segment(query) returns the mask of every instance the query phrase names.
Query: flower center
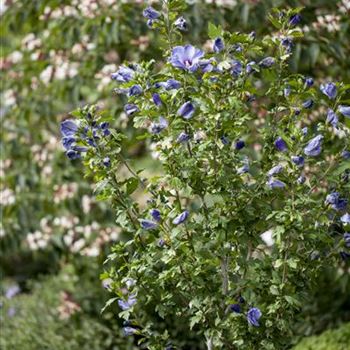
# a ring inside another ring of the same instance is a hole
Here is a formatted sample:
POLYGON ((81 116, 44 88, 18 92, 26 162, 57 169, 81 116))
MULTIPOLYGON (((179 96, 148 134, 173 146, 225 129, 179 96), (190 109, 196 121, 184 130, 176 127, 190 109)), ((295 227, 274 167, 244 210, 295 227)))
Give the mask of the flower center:
POLYGON ((185 62, 184 62, 187 68, 188 67, 192 65, 192 61, 190 60, 185 60, 185 62))

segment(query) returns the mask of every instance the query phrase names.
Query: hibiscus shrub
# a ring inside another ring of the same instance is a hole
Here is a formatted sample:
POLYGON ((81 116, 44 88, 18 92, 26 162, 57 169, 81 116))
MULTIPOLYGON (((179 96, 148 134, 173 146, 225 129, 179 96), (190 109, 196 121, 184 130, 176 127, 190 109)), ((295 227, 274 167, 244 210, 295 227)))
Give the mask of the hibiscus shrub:
POLYGON ((230 33, 213 24, 209 24, 209 36, 213 41, 212 49, 206 53, 194 46, 182 43, 181 31, 187 28, 186 21, 179 16, 183 8, 182 0, 162 1, 162 8, 148 8, 143 12, 149 26, 164 36, 164 63, 123 64, 112 77, 118 84, 116 91, 127 99, 124 109, 135 128, 145 130, 138 140, 146 143, 153 156, 153 170, 143 169, 126 156, 125 143, 127 136, 107 124, 113 118, 95 106, 87 106, 72 113, 78 120, 65 120, 61 126, 64 146, 70 159, 83 157, 87 175, 94 178, 99 199, 110 199, 116 211, 118 224, 131 238, 115 245, 108 259, 111 267, 102 277, 107 288, 116 295, 107 304, 117 301, 121 311, 118 315, 125 320, 124 334, 133 336, 141 348, 156 349, 187 347, 202 349, 283 349, 291 345, 300 312, 314 290, 317 276, 328 266, 345 269, 349 255, 349 234, 350 216, 347 209, 349 195, 350 141, 348 94, 350 86, 339 82, 324 81, 319 85, 310 77, 290 73, 288 67, 294 44, 303 34, 297 26, 300 20, 300 9, 280 11, 276 9, 269 18, 276 31, 275 35, 259 38, 253 33, 230 33), (193 338, 197 338, 196 345, 190 345, 193 338))

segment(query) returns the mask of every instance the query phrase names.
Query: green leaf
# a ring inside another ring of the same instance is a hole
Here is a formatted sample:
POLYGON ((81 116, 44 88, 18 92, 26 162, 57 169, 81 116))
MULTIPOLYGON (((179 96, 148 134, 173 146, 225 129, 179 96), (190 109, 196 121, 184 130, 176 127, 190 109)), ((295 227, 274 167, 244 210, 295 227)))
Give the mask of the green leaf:
POLYGON ((148 133, 144 133, 146 134, 139 135, 135 138, 138 140, 144 140, 148 138, 149 136, 149 134, 148 133))
POLYGON ((343 91, 350 90, 350 84, 343 84, 345 85, 341 86, 340 91, 343 91))
POLYGON ((296 269, 297 267, 297 260, 293 259, 289 259, 288 262, 288 264, 291 268, 296 269))
POLYGON ((126 187, 126 191, 128 195, 132 194, 137 188, 139 183, 139 180, 137 178, 133 177, 131 178, 129 178, 126 187))
POLYGON ((313 43, 310 47, 309 52, 310 50, 310 56, 311 64, 313 67, 316 63, 320 52, 320 48, 319 44, 315 43, 313 43))
POLYGON ((297 307, 300 307, 301 305, 300 301, 294 297, 290 296, 284 296, 285 300, 290 304, 297 307))
POLYGON ((345 124, 346 124, 349 129, 350 127, 350 119, 349 118, 345 118, 345 124))
POLYGON ((246 26, 248 23, 249 16, 250 6, 247 2, 246 5, 245 3, 242 9, 242 13, 241 16, 243 24, 246 26))
POLYGON ((279 291, 277 286, 273 285, 271 285, 270 288, 270 293, 273 295, 279 295, 279 291))
POLYGON ((269 15, 268 18, 275 28, 276 27, 278 29, 282 28, 281 27, 281 25, 278 20, 271 15, 269 15))
POLYGON ((94 193, 100 193, 105 189, 109 182, 109 178, 105 179, 97 183, 94 190, 94 193))
POLYGON ((304 36, 303 31, 301 29, 297 28, 295 29, 291 29, 293 30, 288 31, 288 36, 291 36, 295 38, 299 38, 304 36))
POLYGON ((196 315, 191 318, 190 323, 190 329, 193 329, 194 325, 195 325, 200 322, 200 321, 202 317, 201 313, 198 312, 196 315))
POLYGON ((105 304, 103 308, 101 309, 101 313, 103 313, 107 307, 108 307, 117 300, 119 299, 118 297, 114 297, 114 298, 109 299, 105 304))
POLYGON ((276 269, 283 265, 284 263, 285 262, 281 259, 277 259, 274 264, 274 266, 276 269))
POLYGON ((82 117, 82 111, 79 109, 77 109, 69 113, 73 116, 78 118, 81 117, 82 117))
POLYGON ((350 161, 345 161, 347 162, 344 162, 335 169, 332 173, 332 175, 336 176, 340 175, 348 169, 350 169, 350 161))
POLYGON ((218 37, 222 36, 222 27, 220 26, 216 27, 213 23, 209 22, 208 27, 208 35, 210 39, 214 39, 218 37))

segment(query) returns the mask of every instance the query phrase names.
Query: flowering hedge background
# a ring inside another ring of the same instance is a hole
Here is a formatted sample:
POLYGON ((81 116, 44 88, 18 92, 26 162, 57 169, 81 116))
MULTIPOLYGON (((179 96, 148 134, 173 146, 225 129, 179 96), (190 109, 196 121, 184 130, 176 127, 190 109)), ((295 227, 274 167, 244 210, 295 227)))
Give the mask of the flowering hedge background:
MULTIPOLYGON (((68 118, 69 112, 80 106, 97 103, 110 112, 112 126, 121 130, 128 137, 123 141, 129 156, 137 160, 138 167, 153 169, 154 175, 158 172, 145 144, 139 141, 142 134, 129 124, 123 101, 112 90, 117 87, 110 77, 124 61, 137 62, 153 60, 160 61, 162 57, 159 32, 148 28, 142 12, 150 2, 157 8, 158 2, 105 0, 101 1, 24 1, 1 1, 1 175, 1 223, 0 232, 2 281, 1 321, 2 325, 1 346, 5 349, 36 349, 40 348, 65 349, 93 348, 100 349, 136 349, 136 340, 123 335, 123 320, 117 316, 121 308, 114 303, 101 314, 101 309, 110 296, 99 279, 103 264, 114 242, 124 241, 129 238, 108 202, 97 200, 93 193, 90 180, 84 179, 81 162, 66 159, 60 140, 58 123, 68 118)), ((183 15, 188 23, 188 30, 183 34, 186 42, 202 45, 201 49, 207 50, 213 44, 208 38, 208 22, 232 32, 256 33, 258 37, 274 33, 276 29, 267 18, 273 7, 285 8, 303 6, 301 27, 305 36, 294 44, 290 65, 292 71, 312 78, 318 86, 328 80, 350 83, 349 1, 258 1, 229 0, 225 1, 190 1, 183 15)), ((327 329, 333 329, 350 320, 350 307, 346 291, 349 290, 349 266, 345 261, 335 266, 330 266, 317 279, 318 288, 311 302, 302 308, 304 322, 299 323, 295 344, 302 337, 321 333, 327 329)), ((330 347, 328 338, 339 339, 339 350, 349 341, 349 327, 345 325, 334 334, 328 331, 322 337, 301 341, 297 349, 330 347)), ((188 342, 193 349, 198 342, 195 337, 188 342)), ((181 332, 181 322, 173 325, 181 332)))

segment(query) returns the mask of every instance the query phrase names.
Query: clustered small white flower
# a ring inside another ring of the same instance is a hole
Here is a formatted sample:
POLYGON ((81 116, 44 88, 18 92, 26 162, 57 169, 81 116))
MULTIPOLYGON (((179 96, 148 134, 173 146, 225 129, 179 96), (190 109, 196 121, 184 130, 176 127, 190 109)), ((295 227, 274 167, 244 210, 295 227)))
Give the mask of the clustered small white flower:
POLYGON ((0 204, 4 206, 8 206, 12 205, 16 202, 16 198, 15 194, 13 190, 9 188, 5 188, 0 191, 0 204))
POLYGON ((41 72, 39 76, 41 81, 46 85, 50 83, 50 82, 53 78, 54 74, 54 67, 51 65, 49 65, 41 72))
POLYGON ((52 63, 45 67, 45 68, 39 75, 40 80, 47 86, 52 80, 60 80, 71 79, 79 74, 79 68, 80 64, 77 62, 72 62, 68 59, 63 51, 50 50, 49 55, 52 63))
POLYGON ((137 46, 140 51, 144 51, 149 47, 150 39, 148 36, 141 36, 137 39, 135 39, 131 40, 131 44, 137 46))
MULTIPOLYGON (((77 17, 94 18, 99 15, 104 8, 110 12, 118 11, 120 4, 127 4, 127 3, 144 5, 146 1, 142 0, 72 0, 71 5, 59 6, 55 8, 52 8, 48 6, 44 9, 43 13, 39 18, 40 20, 45 21, 49 19, 60 19, 63 17, 77 17)), ((149 0, 146 4, 150 5, 154 3, 159 3, 159 0, 149 0)), ((109 17, 106 17, 105 20, 110 23, 113 20, 109 17)))
POLYGON ((28 233, 26 239, 28 245, 31 250, 35 251, 41 249, 43 249, 47 247, 50 239, 50 235, 42 232, 38 230, 33 233, 28 233))
POLYGON ((107 86, 111 83, 111 77, 110 79, 111 74, 117 70, 117 66, 114 64, 108 64, 103 67, 101 71, 100 71, 95 74, 95 78, 99 80, 99 83, 96 90, 101 91, 107 86))
POLYGON ((52 236, 53 230, 53 229, 50 224, 50 221, 48 217, 45 217, 40 220, 40 230, 36 230, 36 231, 32 233, 28 233, 26 239, 28 245, 31 250, 38 250, 46 248, 48 246, 52 236))
POLYGON ((72 5, 77 7, 77 8, 80 12, 82 16, 89 18, 94 18, 99 8, 99 4, 94 0, 73 0, 72 3, 72 5))
POLYGON ((42 167, 46 164, 45 163, 52 161, 54 157, 54 154, 51 152, 45 147, 42 145, 35 144, 31 146, 31 151, 33 155, 33 159, 37 164, 38 166, 42 167))
POLYGON ((53 225, 60 227, 63 229, 70 229, 72 228, 79 223, 79 218, 75 216, 62 216, 60 217, 55 217, 53 220, 53 225))
POLYGON ((68 230, 66 234, 64 235, 63 240, 66 245, 72 253, 79 253, 82 255, 94 257, 99 255, 103 246, 108 242, 117 240, 119 236, 119 229, 110 227, 102 228, 100 226, 97 222, 94 222, 90 225, 80 226, 80 225, 68 230), (98 235, 95 239, 91 240, 91 237, 94 232, 98 232, 98 235))
POLYGON ((120 235, 121 229, 118 227, 106 227, 102 229, 102 230, 99 237, 95 240, 95 243, 100 246, 101 246, 109 242, 113 241, 113 242, 117 241, 120 235))
POLYGON ((82 55, 85 51, 85 48, 83 44, 81 43, 75 43, 72 48, 71 50, 73 55, 77 56, 81 56, 81 53, 82 55))
POLYGON ((40 168, 42 168, 42 173, 43 177, 46 181, 50 181, 52 177, 50 177, 53 173, 53 169, 51 163, 53 161, 55 152, 56 152, 60 142, 58 138, 44 131, 42 135, 44 141, 41 145, 35 144, 30 147, 31 151, 33 155, 33 159, 40 168))
POLYGON ((342 2, 338 3, 339 11, 344 14, 348 14, 348 13, 350 10, 350 0, 342 0, 342 2))
POLYGON ((65 183, 61 185, 54 185, 53 190, 54 190, 53 199, 54 203, 57 204, 68 199, 74 198, 77 192, 78 188, 78 184, 73 182, 71 183, 65 183))
POLYGON ((76 8, 75 8, 71 6, 68 5, 64 6, 58 7, 54 9, 48 6, 44 8, 43 14, 38 18, 41 20, 55 19, 59 19, 63 17, 78 17, 79 13, 76 8))
POLYGON ((22 45, 22 49, 25 50, 32 51, 41 47, 42 46, 42 42, 40 38, 36 37, 34 33, 29 33, 23 38, 21 43, 22 45))
POLYGON ((79 217, 73 216, 63 216, 59 217, 55 217, 53 220, 49 217, 45 217, 40 220, 40 229, 39 229, 32 233, 28 233, 26 237, 26 241, 30 249, 33 250, 45 249, 49 245, 54 233, 60 230, 64 232, 62 238, 64 245, 73 253, 78 253, 86 256, 95 257, 99 255, 103 246, 107 243, 118 239, 120 231, 120 228, 114 227, 102 227, 95 221, 88 225, 80 225, 79 217))
MULTIPOLYGON (((129 3, 144 4, 145 2, 145 0, 121 0, 121 4, 122 3, 126 4, 129 3)), ((148 0, 147 3, 148 5, 155 4, 160 2, 160 0, 148 0)), ((107 1, 109 0, 105 0, 103 1, 107 1)))
POLYGON ((1 100, 2 102, 2 106, 5 107, 10 107, 16 104, 16 94, 14 90, 12 89, 7 89, 9 90, 5 90, 2 94, 1 100))
MULTIPOLYGON (((204 1, 208 4, 214 4, 220 7, 230 8, 234 8, 237 4, 237 0, 206 0, 204 1)), ((199 1, 187 0, 187 2, 191 4, 192 3, 198 2, 199 1)))
POLYGON ((87 195, 83 195, 82 197, 81 204, 83 211, 84 214, 88 214, 91 210, 92 202, 93 204, 92 198, 87 195))
POLYGON ((0 15, 3 15, 9 7, 9 5, 6 0, 0 0, 0 15))
POLYGON ((53 135, 49 134, 46 130, 43 133, 43 137, 46 143, 45 144, 45 148, 50 151, 55 152, 53 151, 57 151, 57 149, 61 143, 61 140, 57 137, 53 135))
POLYGON ((329 32, 335 32, 340 30, 340 21, 341 17, 339 15, 329 14, 327 15, 321 15, 317 16, 317 22, 312 23, 313 28, 317 30, 320 29, 325 29, 329 32))
POLYGON ((61 80, 69 79, 74 77, 78 75, 79 71, 78 72, 79 64, 80 63, 75 62, 71 62, 65 61, 60 65, 54 66, 50 65, 45 68, 40 74, 40 78, 45 85, 47 85, 50 81, 54 79, 61 80))
POLYGON ((11 159, 0 159, 0 178, 6 177, 5 176, 5 170, 6 170, 10 167, 12 163, 11 159))
POLYGON ((73 301, 69 293, 65 291, 61 291, 60 294, 60 304, 57 308, 58 313, 61 320, 65 320, 69 319, 72 315, 81 310, 81 307, 77 303, 73 301))
POLYGON ((22 61, 23 57, 23 53, 20 51, 16 50, 12 52, 7 56, 7 59, 10 63, 15 64, 20 63, 22 61))
POLYGON ((90 51, 96 48, 96 43, 92 42, 89 36, 88 35, 84 35, 83 37, 82 35, 81 42, 79 43, 75 43, 72 48, 71 51, 74 56, 81 56, 84 52, 89 51, 90 51))

